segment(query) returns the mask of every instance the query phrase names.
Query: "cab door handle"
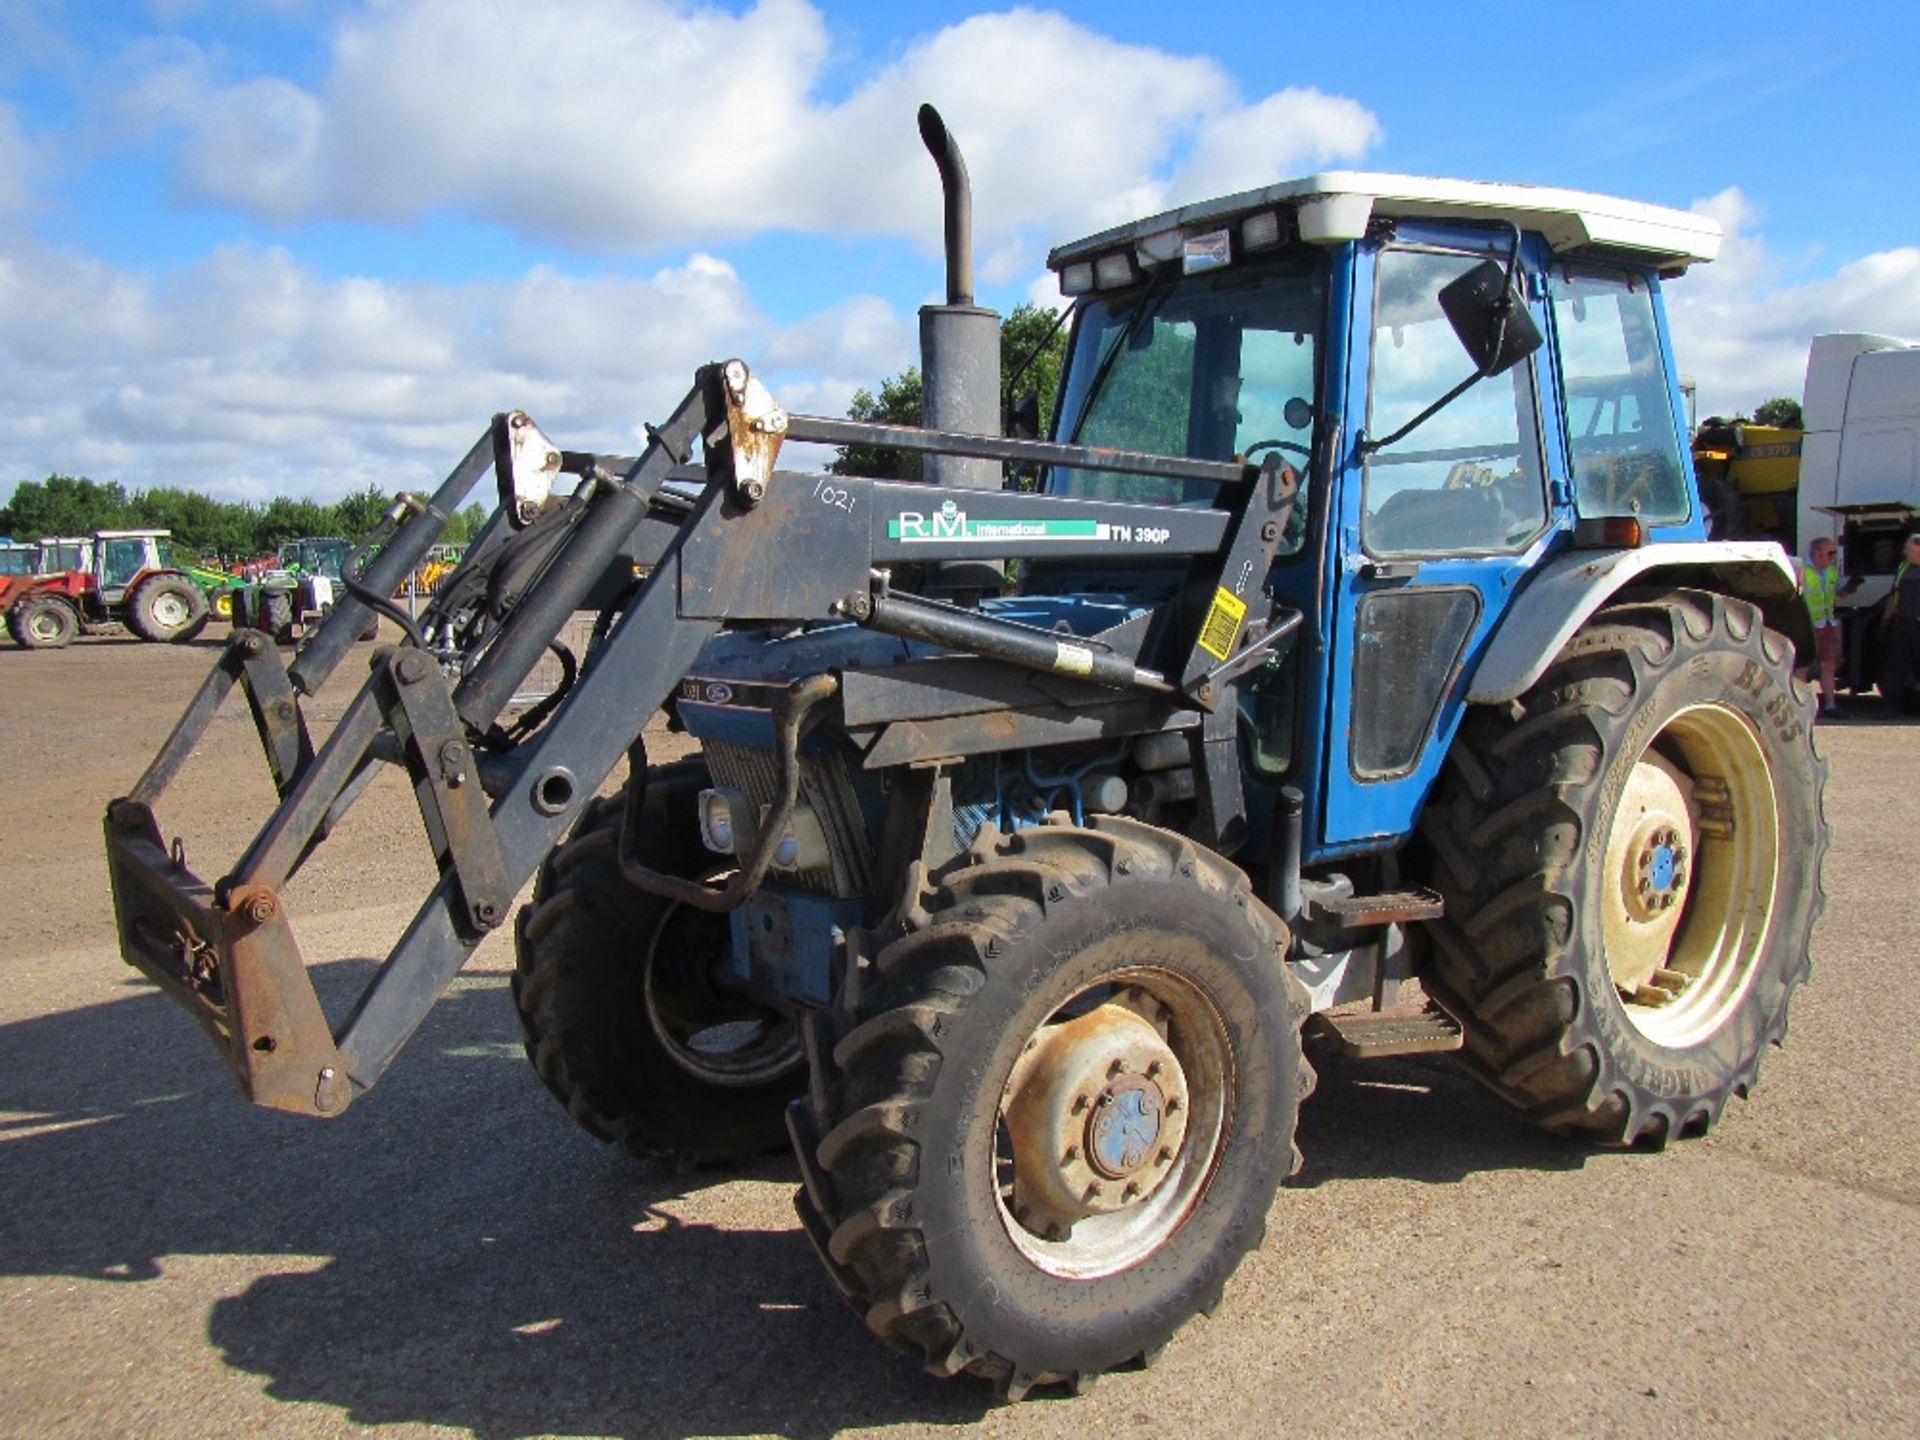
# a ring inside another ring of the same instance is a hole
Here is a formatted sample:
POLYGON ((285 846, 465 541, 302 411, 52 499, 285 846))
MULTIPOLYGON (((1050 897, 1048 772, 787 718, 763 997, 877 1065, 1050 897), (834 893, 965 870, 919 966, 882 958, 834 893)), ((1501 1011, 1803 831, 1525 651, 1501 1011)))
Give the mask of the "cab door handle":
POLYGON ((1362 563, 1358 572, 1359 579, 1366 581, 1397 581, 1410 580, 1416 576, 1419 568, 1418 563, 1409 561, 1390 562, 1369 560, 1362 563))

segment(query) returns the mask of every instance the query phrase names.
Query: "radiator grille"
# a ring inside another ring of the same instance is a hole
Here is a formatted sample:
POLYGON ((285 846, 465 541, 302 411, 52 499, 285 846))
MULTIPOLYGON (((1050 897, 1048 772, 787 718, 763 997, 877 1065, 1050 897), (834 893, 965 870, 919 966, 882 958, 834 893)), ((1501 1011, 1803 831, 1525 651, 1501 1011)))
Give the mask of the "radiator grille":
MULTIPOLYGON (((846 899, 871 894, 875 863, 873 845, 843 756, 836 751, 801 755, 800 801, 815 813, 827 838, 831 859, 830 867, 776 873, 803 887, 846 899)), ((779 793, 779 763, 773 752, 728 743, 708 742, 703 748, 709 771, 717 786, 738 790, 762 807, 773 805, 779 793)))

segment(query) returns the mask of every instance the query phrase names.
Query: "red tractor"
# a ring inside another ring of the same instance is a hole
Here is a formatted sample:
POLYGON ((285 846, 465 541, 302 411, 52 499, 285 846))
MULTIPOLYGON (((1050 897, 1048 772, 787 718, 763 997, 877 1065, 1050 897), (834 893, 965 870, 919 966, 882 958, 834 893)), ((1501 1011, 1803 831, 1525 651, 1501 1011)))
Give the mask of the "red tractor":
POLYGON ((81 634, 112 623, 122 624, 142 639, 159 642, 183 642, 196 637, 208 621, 209 607, 203 591, 174 562, 165 530, 99 530, 83 543, 42 544, 44 573, 0 577, 0 611, 15 642, 26 648, 62 648, 81 634))

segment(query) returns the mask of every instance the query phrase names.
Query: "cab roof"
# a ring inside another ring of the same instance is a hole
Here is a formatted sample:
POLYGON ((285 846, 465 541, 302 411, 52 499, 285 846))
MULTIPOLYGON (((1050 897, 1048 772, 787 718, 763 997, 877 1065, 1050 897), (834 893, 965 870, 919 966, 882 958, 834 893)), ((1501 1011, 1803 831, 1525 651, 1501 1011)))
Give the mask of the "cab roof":
POLYGON ((1197 203, 1112 228, 1053 249, 1047 262, 1054 270, 1131 243, 1145 264, 1179 258, 1183 238, 1271 207, 1291 210, 1300 239, 1327 244, 1362 238, 1373 218, 1512 222, 1522 230, 1540 233, 1556 252, 1593 250, 1627 254, 1665 268, 1712 261, 1719 253, 1722 231, 1718 222, 1697 213, 1568 189, 1357 171, 1333 171, 1197 203))

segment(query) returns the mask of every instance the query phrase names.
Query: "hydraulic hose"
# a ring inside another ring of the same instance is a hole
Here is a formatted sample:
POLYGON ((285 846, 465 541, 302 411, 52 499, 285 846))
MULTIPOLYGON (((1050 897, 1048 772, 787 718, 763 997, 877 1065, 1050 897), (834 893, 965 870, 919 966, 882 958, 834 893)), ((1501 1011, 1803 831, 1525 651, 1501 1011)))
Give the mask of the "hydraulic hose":
POLYGON ((636 744, 636 768, 630 778, 616 854, 623 876, 642 890, 712 913, 725 913, 741 905, 761 885, 797 804, 800 781, 798 745, 807 720, 816 707, 839 691, 838 680, 824 673, 794 683, 781 701, 776 717, 776 745, 780 766, 780 795, 759 829, 750 857, 718 888, 651 869, 637 858, 637 841, 645 795, 645 751, 636 744))

